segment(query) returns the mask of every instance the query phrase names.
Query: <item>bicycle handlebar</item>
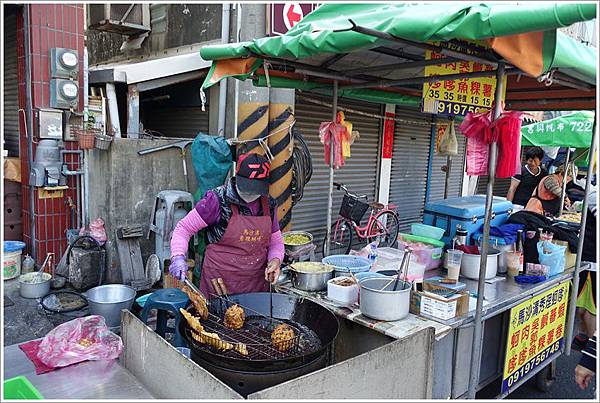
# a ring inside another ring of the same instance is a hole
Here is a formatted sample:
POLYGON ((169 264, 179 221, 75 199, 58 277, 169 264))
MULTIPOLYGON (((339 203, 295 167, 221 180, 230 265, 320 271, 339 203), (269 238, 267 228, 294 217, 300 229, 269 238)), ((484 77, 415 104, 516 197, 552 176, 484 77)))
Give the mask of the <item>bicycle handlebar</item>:
POLYGON ((355 198, 359 199, 364 198, 367 202, 368 200, 368 196, 366 195, 358 195, 348 191, 347 187, 343 184, 342 183, 334 182, 333 184, 337 189, 338 190, 342 190, 348 195, 355 198))

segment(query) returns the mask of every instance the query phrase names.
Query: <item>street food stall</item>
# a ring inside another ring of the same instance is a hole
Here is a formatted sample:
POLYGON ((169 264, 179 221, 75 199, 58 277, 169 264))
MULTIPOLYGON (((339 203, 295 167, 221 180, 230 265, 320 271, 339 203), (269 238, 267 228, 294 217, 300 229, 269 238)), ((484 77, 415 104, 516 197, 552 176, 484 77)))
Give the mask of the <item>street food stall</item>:
MULTIPOLYGON (((121 329, 124 347, 118 365, 136 378, 132 385, 157 398, 474 398, 477 391, 499 378, 503 382, 497 396, 505 396, 539 372, 565 350, 569 351, 573 330, 576 289, 582 264, 583 235, 579 239, 575 266, 536 284, 518 284, 511 278, 500 276, 486 279, 493 200, 492 196, 498 152, 496 139, 489 144, 489 179, 485 201, 478 274, 473 280, 460 278, 465 287, 454 291, 460 300, 453 304, 453 313, 444 318, 423 312, 414 298, 423 298, 408 281, 401 281, 401 289, 411 292, 411 311, 398 320, 375 320, 367 317, 357 304, 338 304, 321 291, 302 291, 285 279, 275 286, 277 293, 238 294, 212 301, 210 314, 217 315, 221 302, 238 304, 260 318, 290 321, 304 334, 316 333, 318 341, 307 350, 294 342, 288 355, 264 350, 267 337, 257 332, 248 340, 205 319, 206 331, 218 333, 224 338, 210 350, 201 345, 203 333, 191 333, 196 322, 181 319, 177 327, 190 346, 189 360, 127 310, 122 314, 121 329), (553 314, 551 339, 522 354, 519 332, 547 308, 553 314), (252 347, 263 356, 243 353, 244 347, 252 347), (560 334, 555 328, 562 323, 560 334), (537 300, 535 315, 532 305, 537 300)), ((559 27, 595 18, 596 6, 592 4, 561 3, 512 5, 486 4, 468 6, 460 4, 424 5, 394 4, 324 4, 284 35, 241 43, 207 46, 200 51, 203 58, 214 61, 203 88, 207 88, 225 77, 252 79, 257 86, 294 88, 332 96, 332 122, 336 122, 338 98, 345 97, 378 103, 421 106, 423 113, 457 117, 480 110, 493 110, 493 121, 501 117, 503 99, 510 99, 512 86, 522 86, 524 82, 553 98, 566 89, 578 88, 594 93, 597 62, 594 51, 557 31, 559 27), (455 72, 444 74, 444 81, 486 78, 488 96, 468 101, 443 99, 445 92, 430 88, 442 82, 439 74, 427 74, 427 66, 453 65, 455 72)), ((330 147, 329 196, 326 229, 331 232, 332 224, 334 177, 334 147, 330 147)), ((428 271, 423 284, 432 277, 444 277, 444 270, 428 271)), ((595 100, 573 94, 573 98, 584 99, 589 109, 595 108, 595 100)), ((595 130, 589 149, 595 154, 597 139, 595 130)), ((587 202, 583 203, 582 228, 587 219, 587 202)), ((33 385, 40 385, 43 375, 31 377, 33 385)), ((396 292, 399 276, 380 290, 391 285, 396 292)), ((23 359, 17 348, 11 359, 23 359)), ((32 369, 24 367, 13 375, 26 373, 32 369)), ((379 280, 366 278, 359 283, 373 282, 379 280)))

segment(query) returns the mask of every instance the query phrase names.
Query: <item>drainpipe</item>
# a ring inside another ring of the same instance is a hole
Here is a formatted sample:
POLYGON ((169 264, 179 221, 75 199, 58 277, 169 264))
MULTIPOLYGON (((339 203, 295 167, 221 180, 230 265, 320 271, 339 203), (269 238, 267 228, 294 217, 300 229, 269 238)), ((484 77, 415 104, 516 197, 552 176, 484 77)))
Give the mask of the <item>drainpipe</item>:
MULTIPOLYGON (((219 88, 219 104, 218 115, 217 134, 225 136, 226 105, 227 88, 228 84, 228 79, 221 80, 219 88)), ((231 7, 230 3, 223 3, 222 8, 222 19, 221 42, 224 44, 229 43, 230 25, 230 13, 231 7)))
MULTIPOLYGON (((30 5, 25 5, 24 10, 24 36, 25 48, 24 53, 26 97, 26 104, 25 109, 26 115, 27 147, 29 172, 31 172, 33 164, 33 115, 31 77, 31 56, 30 19, 30 5)), ((36 234, 35 218, 34 185, 28 180, 29 190, 30 212, 30 221, 31 255, 35 262, 37 253, 35 234, 36 234)))
MULTIPOLYGON (((82 203, 82 223, 85 228, 88 228, 89 224, 89 160, 88 162, 89 154, 89 150, 85 149, 83 153, 83 157, 79 157, 83 159, 83 173, 84 173, 81 187, 83 192, 82 203)), ((83 81, 84 85, 83 94, 84 98, 83 102, 84 106, 84 121, 86 124, 88 120, 89 104, 88 106, 89 98, 89 64, 87 47, 84 47, 83 72, 83 81)))
MULTIPOLYGON (((234 104, 234 139, 238 139, 238 132, 239 110, 239 80, 235 79, 234 104)), ((238 42, 240 41, 242 16, 242 7, 241 3, 237 3, 236 8, 236 41, 238 42)), ((234 173, 235 171, 235 161, 234 163, 234 173)))

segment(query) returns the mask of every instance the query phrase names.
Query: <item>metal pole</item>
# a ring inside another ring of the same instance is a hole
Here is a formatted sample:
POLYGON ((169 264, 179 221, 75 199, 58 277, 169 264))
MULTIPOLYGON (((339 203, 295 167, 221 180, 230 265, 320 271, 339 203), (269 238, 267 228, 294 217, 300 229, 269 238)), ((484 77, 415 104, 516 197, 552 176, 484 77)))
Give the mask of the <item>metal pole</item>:
POLYGON ((579 274, 581 267, 581 262, 585 236, 585 227, 587 222, 588 204, 588 195, 590 190, 592 175, 594 174, 593 163, 597 144, 596 115, 594 119, 592 143, 589 152, 589 163, 587 173, 587 179, 585 189, 585 197, 583 203, 582 210, 581 227, 577 251, 575 268, 573 282, 573 287, 571 291, 568 313, 568 323, 566 331, 566 347, 565 354, 570 355, 572 342, 575 318, 577 293, 579 285, 579 274))
POLYGON ((563 214, 564 204, 565 199, 566 195, 567 178, 568 170, 567 170, 571 153, 571 149, 572 148, 568 147, 566 156, 564 164, 564 168, 562 190, 560 205, 559 216, 563 214))
MULTIPOLYGON (((220 81, 219 94, 219 106, 218 113, 217 134, 225 136, 226 107, 226 102, 228 81, 229 80, 225 79, 220 81)), ((230 17, 231 3, 222 3, 222 18, 221 41, 224 44, 229 43, 230 31, 230 17)))
MULTIPOLYGON (((330 237, 330 233, 332 224, 332 216, 331 216, 333 200, 333 192, 334 170, 334 141, 333 136, 330 139, 330 150, 329 157, 330 161, 329 168, 329 182, 328 197, 327 220, 326 236, 324 246, 325 244, 325 254, 328 255, 329 253, 329 246, 328 241, 330 237)), ((335 122, 336 120, 338 100, 338 81, 334 79, 333 84, 332 117, 332 121, 335 122)))
MULTIPOLYGON (((481 358, 483 327, 482 313, 485 287, 485 277, 489 244, 490 223, 492 214, 493 192, 493 188, 495 179, 497 158, 497 144, 495 141, 490 144, 489 165, 489 174, 486 199, 483 238, 481 249, 481 253, 476 308, 474 322, 474 330, 470 368, 468 399, 474 399, 479 381, 479 374, 481 358)), ((497 81, 495 96, 494 121, 501 115, 505 65, 501 63, 498 66, 496 79, 497 81)))

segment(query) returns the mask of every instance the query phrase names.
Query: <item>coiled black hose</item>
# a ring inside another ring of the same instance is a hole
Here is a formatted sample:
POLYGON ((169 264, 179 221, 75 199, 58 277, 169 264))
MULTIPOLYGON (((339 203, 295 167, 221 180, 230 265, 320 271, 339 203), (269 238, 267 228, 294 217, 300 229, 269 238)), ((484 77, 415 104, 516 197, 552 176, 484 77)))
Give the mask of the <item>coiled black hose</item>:
POLYGON ((302 199, 305 187, 312 177, 313 170, 311 154, 309 148, 300 131, 294 126, 292 129, 292 134, 294 141, 294 145, 292 154, 293 164, 293 174, 291 182, 292 196, 292 206, 294 206, 302 199))

